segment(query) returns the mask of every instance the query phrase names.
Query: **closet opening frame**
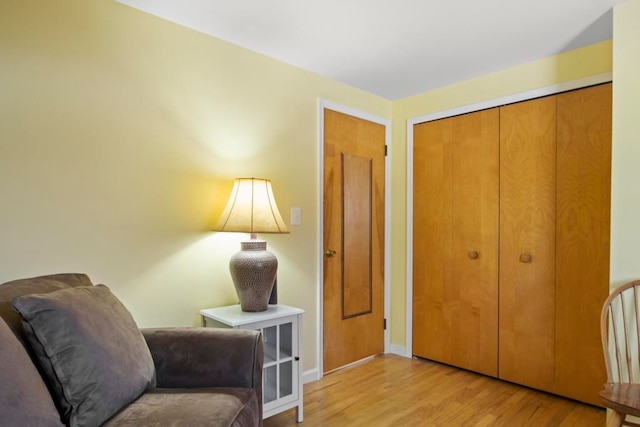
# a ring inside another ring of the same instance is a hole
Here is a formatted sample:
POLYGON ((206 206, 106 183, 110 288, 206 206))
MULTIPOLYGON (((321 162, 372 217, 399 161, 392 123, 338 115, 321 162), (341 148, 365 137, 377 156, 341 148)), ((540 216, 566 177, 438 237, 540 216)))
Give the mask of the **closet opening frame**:
POLYGON ((506 105, 596 85, 612 82, 612 73, 609 72, 543 87, 463 106, 419 116, 408 119, 406 132, 407 138, 407 201, 406 222, 407 226, 406 243, 406 276, 407 280, 406 293, 406 336, 405 349, 407 357, 413 357, 413 205, 413 152, 414 148, 413 133, 414 125, 427 122, 506 105))

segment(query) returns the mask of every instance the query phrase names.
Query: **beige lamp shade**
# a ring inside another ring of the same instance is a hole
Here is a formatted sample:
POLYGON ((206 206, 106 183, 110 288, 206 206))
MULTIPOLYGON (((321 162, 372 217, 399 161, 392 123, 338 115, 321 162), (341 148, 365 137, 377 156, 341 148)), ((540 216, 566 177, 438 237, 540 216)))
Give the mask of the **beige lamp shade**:
POLYGON ((288 229, 278 210, 269 180, 256 178, 237 178, 225 209, 215 229, 216 231, 235 232, 246 232, 251 233, 251 241, 241 242, 241 250, 232 256, 229 263, 229 267, 233 282, 243 311, 256 312, 267 310, 270 297, 276 277, 278 264, 277 257, 267 250, 266 242, 257 240, 256 233, 288 233, 288 229))
POLYGON ((287 227, 278 209, 272 190, 271 182, 267 179, 255 178, 237 178, 225 209, 216 226, 214 231, 258 233, 289 233, 287 227))

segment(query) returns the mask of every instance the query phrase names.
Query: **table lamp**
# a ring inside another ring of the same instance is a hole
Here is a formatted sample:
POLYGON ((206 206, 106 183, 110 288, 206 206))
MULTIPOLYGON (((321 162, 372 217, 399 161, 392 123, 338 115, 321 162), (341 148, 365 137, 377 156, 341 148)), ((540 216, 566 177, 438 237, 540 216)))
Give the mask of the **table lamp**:
POLYGON ((276 278, 278 262, 276 256, 267 250, 266 241, 257 240, 257 233, 285 233, 289 232, 276 204, 270 180, 258 178, 237 178, 223 213, 214 230, 228 232, 243 232, 251 234, 251 240, 241 242, 241 250, 232 256, 229 263, 229 267, 232 278, 240 303, 242 311, 249 312, 255 312, 266 311, 273 286, 276 278))

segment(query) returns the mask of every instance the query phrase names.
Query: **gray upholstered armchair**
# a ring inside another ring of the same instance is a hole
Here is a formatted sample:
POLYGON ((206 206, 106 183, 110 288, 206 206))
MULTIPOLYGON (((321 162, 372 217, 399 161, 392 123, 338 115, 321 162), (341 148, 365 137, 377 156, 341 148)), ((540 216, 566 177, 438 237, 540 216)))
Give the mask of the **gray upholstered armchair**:
POLYGON ((87 425, 126 426, 262 426, 262 373, 263 353, 261 335, 256 331, 206 328, 166 328, 138 330, 127 311, 104 285, 94 286, 85 274, 61 274, 14 281, 0 285, 0 373, 0 425, 77 426, 87 425), (86 319, 90 312, 99 322, 86 319))

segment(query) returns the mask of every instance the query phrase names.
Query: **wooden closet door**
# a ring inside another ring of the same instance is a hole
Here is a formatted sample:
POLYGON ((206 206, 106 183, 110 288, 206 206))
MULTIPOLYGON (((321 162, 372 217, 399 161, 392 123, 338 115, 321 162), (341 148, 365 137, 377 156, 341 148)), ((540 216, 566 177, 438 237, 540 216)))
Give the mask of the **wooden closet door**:
POLYGON ((611 83, 557 95, 558 120, 557 125, 557 260, 555 380, 557 393, 571 398, 602 406, 598 393, 606 381, 606 374, 600 341, 599 318, 601 307, 608 294, 609 282, 610 193, 612 120, 612 104, 611 83))
POLYGON ((451 291, 451 286, 444 286, 452 283, 452 265, 450 261, 452 252, 452 199, 453 119, 443 119, 414 126, 413 209, 413 355, 446 363, 452 363, 451 321, 443 302, 451 298, 444 293, 451 291))
POLYGON ((500 112, 500 258, 499 277, 500 283, 499 312, 499 378, 552 392, 554 380, 555 300, 556 140, 556 99, 552 96, 501 107, 500 112))
POLYGON ((414 299, 413 352, 417 356, 439 361, 493 376, 497 376, 497 357, 498 285, 497 281, 498 195, 498 108, 416 125, 414 129, 414 299))

